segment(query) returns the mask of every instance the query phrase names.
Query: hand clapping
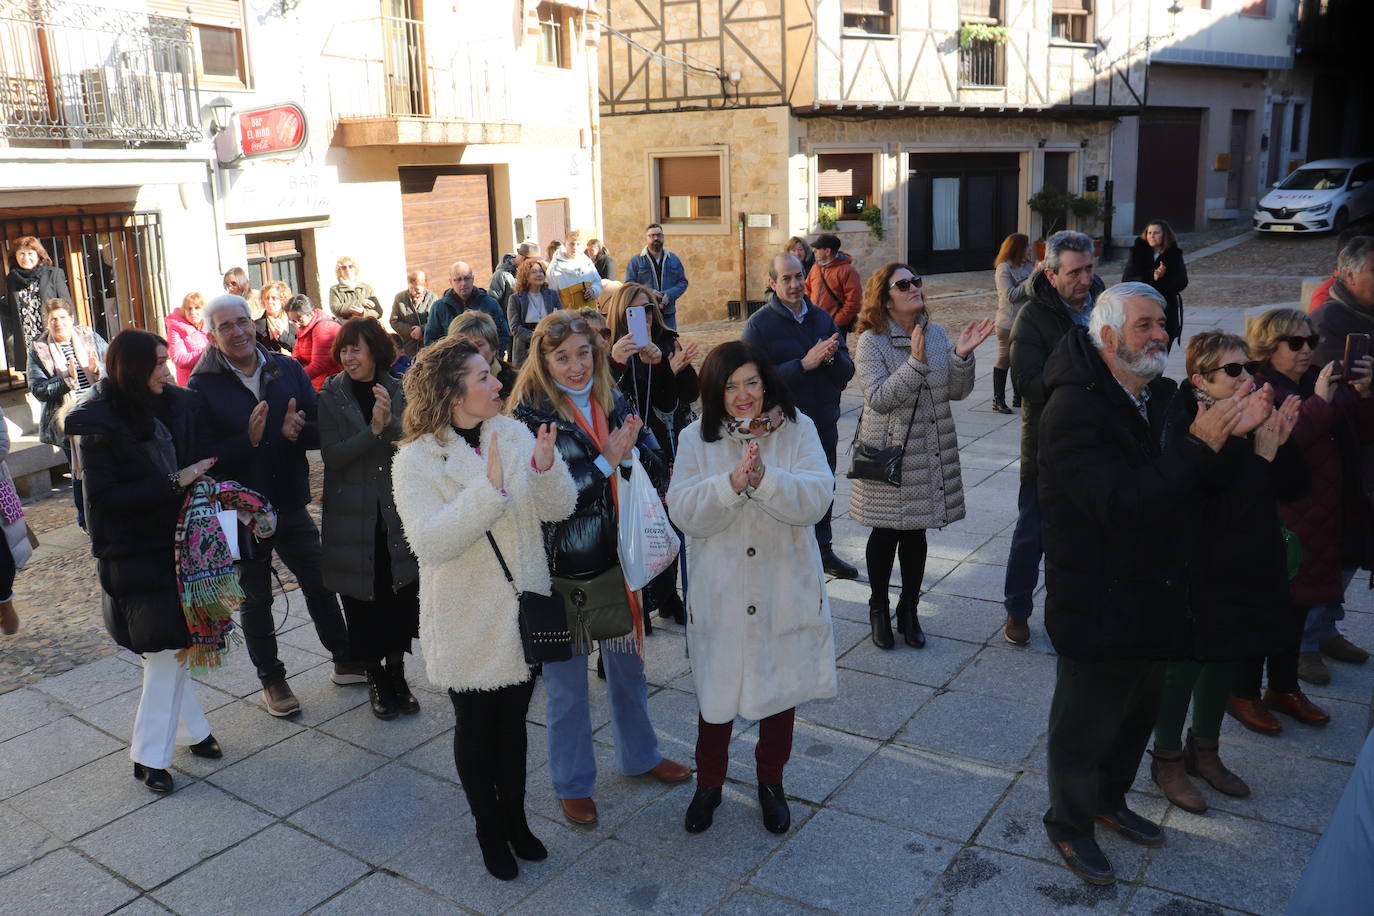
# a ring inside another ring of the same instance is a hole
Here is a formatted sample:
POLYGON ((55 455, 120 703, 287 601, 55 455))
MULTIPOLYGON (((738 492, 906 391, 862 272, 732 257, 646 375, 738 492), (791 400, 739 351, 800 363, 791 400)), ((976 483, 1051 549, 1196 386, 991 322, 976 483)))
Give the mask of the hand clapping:
POLYGON ((371 429, 375 436, 380 436, 391 420, 391 398, 386 388, 381 385, 374 385, 372 389, 375 400, 370 421, 371 429))
POLYGON ((541 473, 547 471, 554 462, 557 427, 552 423, 540 425, 536 435, 536 443, 533 455, 534 467, 536 471, 541 473))
POLYGON ((993 319, 988 318, 980 321, 971 322, 962 329, 954 349, 955 355, 961 359, 966 358, 995 330, 995 323, 993 319))
POLYGON ((756 486, 755 478, 761 482, 763 473, 757 442, 750 442, 745 449, 739 461, 730 474, 730 481, 733 491, 738 494, 743 493, 746 488, 756 486))
POLYGON ((643 424, 639 416, 631 414, 622 426, 617 429, 608 436, 606 446, 603 450, 602 454, 613 468, 628 458, 632 452, 643 424))
POLYGON ((292 442, 296 441, 306 422, 306 413, 297 409, 295 397, 289 399, 286 412, 281 430, 283 437, 292 442))
POLYGON ((811 371, 833 358, 839 347, 840 338, 838 331, 829 337, 819 341, 811 347, 801 361, 804 370, 811 371))

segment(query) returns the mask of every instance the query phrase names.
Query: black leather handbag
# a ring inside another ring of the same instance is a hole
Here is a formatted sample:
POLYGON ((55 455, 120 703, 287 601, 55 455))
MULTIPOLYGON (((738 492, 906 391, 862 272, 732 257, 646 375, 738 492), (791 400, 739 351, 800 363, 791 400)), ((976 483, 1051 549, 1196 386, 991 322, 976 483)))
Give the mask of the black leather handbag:
POLYGON ((531 665, 549 662, 570 660, 572 656, 571 636, 562 596, 555 590, 550 596, 516 589, 512 575, 492 535, 488 532, 488 540, 506 578, 517 598, 519 631, 526 662, 531 665))
POLYGON ((902 480, 902 464, 919 403, 919 389, 916 402, 912 406, 911 418, 901 445, 880 447, 859 442, 858 437, 862 422, 862 411, 851 446, 851 464, 846 476, 850 479, 865 480, 885 483, 900 488, 902 480))

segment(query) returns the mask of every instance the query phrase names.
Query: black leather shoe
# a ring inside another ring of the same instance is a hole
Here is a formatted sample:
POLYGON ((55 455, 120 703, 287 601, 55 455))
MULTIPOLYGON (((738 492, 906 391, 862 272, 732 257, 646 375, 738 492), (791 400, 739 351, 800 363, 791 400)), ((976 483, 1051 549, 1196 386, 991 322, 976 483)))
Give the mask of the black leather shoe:
POLYGON ((405 678, 404 661, 393 664, 387 663, 386 672, 394 704, 401 713, 408 715, 418 714, 420 710, 420 705, 411 690, 405 678))
POLYGON ((761 785, 757 788, 765 828, 772 833, 779 834, 785 833, 790 828, 790 810, 786 802, 782 784, 761 785))
POLYGON ((841 559, 829 548, 823 548, 821 554, 825 573, 837 579, 851 580, 859 577, 857 568, 841 559))
POLYGON ((713 824, 713 811, 721 804, 722 796, 722 787, 706 787, 698 786, 686 812, 684 820, 684 827, 687 832, 694 834, 704 832, 713 824))
POLYGON ((1120 833, 1125 839, 1146 847, 1157 848, 1164 845, 1165 837, 1160 826, 1124 807, 1110 813, 1097 815, 1096 820, 1105 826, 1120 833))
POLYGON ((135 778, 142 780, 149 790, 157 794, 166 794, 172 792, 174 788, 173 780, 167 770, 150 768, 138 763, 133 764, 133 774, 135 778))
POLYGON ((1113 867, 1093 837, 1085 837, 1073 840, 1053 841, 1053 845, 1060 853, 1070 871, 1088 883, 1099 886, 1108 886, 1115 883, 1116 879, 1113 867))
POLYGON ((400 713, 393 696, 389 680, 383 670, 379 667, 370 667, 367 671, 367 681, 371 710, 375 717, 384 720, 395 719, 400 713))
POLYGON ((890 611, 886 604, 876 605, 870 600, 870 620, 872 631, 872 641, 879 649, 890 650, 896 645, 890 622, 890 611))
POLYGON ((196 756, 208 759, 220 759, 223 755, 222 749, 212 733, 201 741, 189 747, 190 752, 196 756))
POLYGON ((918 619, 917 602, 904 597, 899 600, 896 611, 898 619, 898 629, 907 645, 914 648, 924 648, 926 644, 926 639, 918 619))
POLYGON ((491 875, 501 880, 507 881, 512 880, 518 876, 518 865, 505 838, 493 837, 479 837, 478 841, 485 867, 491 875))

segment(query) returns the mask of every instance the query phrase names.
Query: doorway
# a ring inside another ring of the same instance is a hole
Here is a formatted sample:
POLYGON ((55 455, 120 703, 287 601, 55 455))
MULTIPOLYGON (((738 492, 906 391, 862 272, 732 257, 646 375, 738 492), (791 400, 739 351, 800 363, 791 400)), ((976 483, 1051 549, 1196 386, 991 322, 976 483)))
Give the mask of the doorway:
POLYGON ((1197 197, 1202 113, 1200 109, 1151 109, 1141 116, 1139 131, 1136 196, 1137 227, 1131 227, 1132 234, 1142 228, 1147 219, 1165 219, 1176 232, 1194 231, 1197 221, 1197 197))
POLYGON ((1225 207, 1232 210, 1240 208, 1245 202, 1247 196, 1245 192, 1246 182, 1246 167, 1249 156, 1248 139, 1252 112, 1248 110, 1232 110, 1231 115, 1230 140, 1229 148, 1230 156, 1230 165, 1227 178, 1227 194, 1225 207))
POLYGON ((249 235, 246 239, 248 271, 252 288, 259 289, 271 282, 285 282, 292 295, 306 294, 304 262, 304 247, 301 233, 297 232, 249 235))
POLYGON ((913 267, 924 274, 989 269, 1004 237, 1017 231, 1020 211, 1019 188, 1020 154, 1014 153, 948 154, 911 154, 908 181, 908 258, 913 267))

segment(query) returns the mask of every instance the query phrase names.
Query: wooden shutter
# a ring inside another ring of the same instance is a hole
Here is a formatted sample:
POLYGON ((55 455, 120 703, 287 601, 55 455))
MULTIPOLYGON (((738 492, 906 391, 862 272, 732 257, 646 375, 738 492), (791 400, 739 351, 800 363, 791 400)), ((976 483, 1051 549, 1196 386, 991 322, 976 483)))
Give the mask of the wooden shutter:
POLYGON ((859 197, 868 198, 872 196, 872 177, 873 155, 869 153, 853 154, 823 154, 818 157, 818 196, 822 198, 847 197, 859 197))
POLYGON ((1052 13, 1057 14, 1062 14, 1083 15, 1091 12, 1092 6, 1092 0, 1052 0, 1052 13))
POLYGON ((243 7, 242 0, 145 0, 148 13, 183 20, 187 19, 187 7, 191 10, 190 18, 192 22, 199 24, 239 29, 243 28, 243 7))
POLYGON ((890 0, 842 0, 842 15, 871 15, 878 16, 890 14, 891 4, 890 0))
POLYGON ((720 157, 715 155, 703 156, 665 157, 658 160, 659 174, 659 197, 676 196, 720 197, 720 157))
POLYGON ((996 22, 999 17, 999 0, 960 0, 961 21, 981 21, 996 22))

